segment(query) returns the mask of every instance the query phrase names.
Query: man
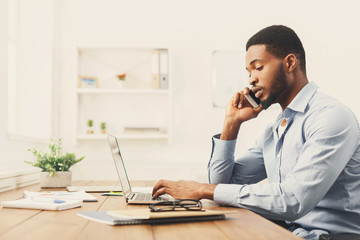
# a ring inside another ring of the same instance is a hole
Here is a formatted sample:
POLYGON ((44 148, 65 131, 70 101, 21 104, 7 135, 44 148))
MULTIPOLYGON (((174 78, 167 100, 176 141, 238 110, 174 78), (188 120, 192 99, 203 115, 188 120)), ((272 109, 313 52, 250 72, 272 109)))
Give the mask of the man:
POLYGON ((325 233, 360 233, 360 133, 357 119, 351 111, 337 100, 317 91, 317 87, 313 82, 309 83, 306 74, 305 54, 301 41, 293 30, 284 26, 270 26, 260 31, 250 38, 246 46, 246 65, 252 90, 261 101, 260 107, 254 110, 244 97, 249 92, 248 88, 234 95, 226 109, 225 119, 222 133, 213 137, 213 148, 208 168, 210 185, 186 181, 173 182, 161 180, 155 186, 153 192, 154 197, 167 193, 177 198, 212 199, 217 203, 246 208, 272 220, 286 221, 285 226, 296 234, 307 239, 318 239, 319 235, 325 233), (234 153, 237 135, 242 123, 258 116, 260 112, 275 103, 279 103, 282 110, 275 122, 269 126, 250 149, 241 157, 234 160, 234 153), (268 183, 257 183, 267 177, 268 183))

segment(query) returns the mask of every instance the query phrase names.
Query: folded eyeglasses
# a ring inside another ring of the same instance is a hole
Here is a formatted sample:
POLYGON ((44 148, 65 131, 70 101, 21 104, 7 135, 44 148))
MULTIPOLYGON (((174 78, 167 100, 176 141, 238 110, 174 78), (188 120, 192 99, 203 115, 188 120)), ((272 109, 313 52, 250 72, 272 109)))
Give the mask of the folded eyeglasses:
POLYGON ((202 204, 199 200, 187 199, 180 199, 182 200, 169 201, 161 202, 149 205, 151 212, 158 212, 171 211, 175 211, 176 209, 180 209, 182 208, 189 211, 201 211, 202 209, 202 204))

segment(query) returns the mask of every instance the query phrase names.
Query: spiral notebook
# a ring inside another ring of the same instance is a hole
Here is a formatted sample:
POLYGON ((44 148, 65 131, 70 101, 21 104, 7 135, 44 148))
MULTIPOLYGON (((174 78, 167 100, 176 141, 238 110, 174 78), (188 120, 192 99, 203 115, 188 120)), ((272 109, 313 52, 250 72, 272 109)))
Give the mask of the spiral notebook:
POLYGON ((230 213, 228 212, 207 210, 203 211, 183 211, 179 211, 167 212, 163 214, 159 213, 148 213, 151 212, 147 209, 140 209, 138 210, 133 210, 111 211, 104 211, 78 212, 77 215, 90 220, 111 225, 123 225, 146 224, 160 224, 175 223, 190 222, 201 221, 224 220, 225 218, 225 213, 230 213))

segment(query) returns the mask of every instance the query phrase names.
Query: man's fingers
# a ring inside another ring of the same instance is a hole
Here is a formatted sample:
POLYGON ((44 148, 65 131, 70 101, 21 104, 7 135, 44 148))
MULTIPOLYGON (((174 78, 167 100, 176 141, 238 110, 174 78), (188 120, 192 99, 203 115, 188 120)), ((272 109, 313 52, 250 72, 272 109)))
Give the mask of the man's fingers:
POLYGON ((245 87, 243 91, 244 96, 245 95, 249 93, 250 89, 247 87, 245 87))
POLYGON ((253 110, 255 110, 255 113, 256 111, 258 115, 263 109, 262 110, 262 105, 260 104, 261 105, 257 108, 253 110))
POLYGON ((154 195, 154 194, 158 189, 162 187, 163 183, 164 180, 161 180, 157 182, 153 188, 152 195, 154 195))
POLYGON ((237 106, 239 108, 241 108, 243 104, 244 100, 244 93, 242 90, 240 93, 240 100, 237 106))
POLYGON ((157 197, 166 193, 167 193, 168 188, 164 187, 163 187, 159 189, 154 193, 153 192, 153 196, 152 194, 153 198, 157 198, 157 197))
POLYGON ((232 102, 233 100, 233 106, 236 107, 238 106, 240 99, 240 93, 238 92, 234 94, 233 97, 232 102))
POLYGON ((153 188, 152 195, 153 195, 160 189, 167 186, 168 185, 170 181, 162 180, 161 180, 157 182, 153 188))

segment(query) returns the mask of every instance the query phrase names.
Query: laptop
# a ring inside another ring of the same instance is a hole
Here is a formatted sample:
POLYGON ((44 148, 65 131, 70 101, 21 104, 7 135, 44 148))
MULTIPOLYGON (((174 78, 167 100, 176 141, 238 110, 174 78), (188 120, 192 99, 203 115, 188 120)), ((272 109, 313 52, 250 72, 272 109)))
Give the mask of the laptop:
POLYGON ((121 154, 119 145, 116 137, 108 133, 107 136, 114 161, 118 177, 122 188, 123 194, 128 204, 151 204, 166 201, 170 201, 175 199, 169 195, 165 194, 155 199, 152 198, 152 194, 148 192, 133 192, 127 173, 124 161, 121 154))

